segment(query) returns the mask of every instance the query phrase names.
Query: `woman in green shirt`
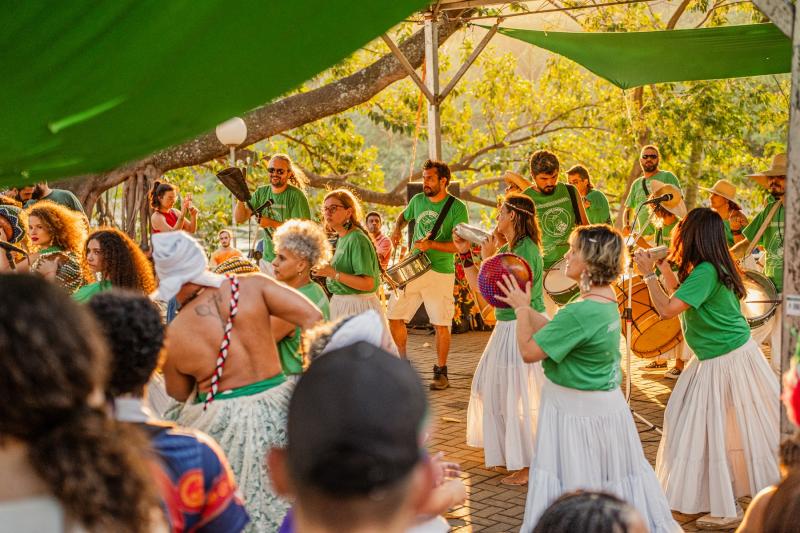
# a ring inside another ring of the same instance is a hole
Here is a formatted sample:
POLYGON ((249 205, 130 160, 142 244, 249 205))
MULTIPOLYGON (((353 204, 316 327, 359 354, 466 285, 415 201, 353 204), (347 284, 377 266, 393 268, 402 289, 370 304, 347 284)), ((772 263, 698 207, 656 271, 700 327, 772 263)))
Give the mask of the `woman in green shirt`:
POLYGON ((633 504, 642 516, 652 533, 678 532, 682 530, 674 520, 654 472, 644 455, 633 418, 620 388, 620 323, 616 295, 612 286, 623 270, 625 250, 622 235, 604 224, 578 227, 570 235, 566 275, 577 282, 581 290, 581 298, 566 305, 550 320, 530 306, 532 292, 529 284, 523 291, 512 277, 499 284, 517 317, 517 340, 522 358, 529 363, 541 361, 546 379, 542 388, 537 428, 524 521, 521 531, 531 531, 547 507, 563 493, 578 489, 608 491, 633 504))
MULTIPOLYGON (((311 270, 327 263, 331 258, 331 247, 323 230, 316 224, 307 220, 294 219, 286 222, 277 229, 273 239, 275 256, 272 263, 275 278, 300 292, 319 308, 325 320, 329 320, 330 314, 328 298, 321 286, 311 280, 311 270)), ((302 374, 304 365, 300 349, 301 329, 295 325, 272 315, 271 320, 272 333, 277 341, 278 352, 284 374, 289 376, 302 374)))
POLYGON ((85 269, 90 272, 96 281, 80 288, 72 297, 77 301, 83 303, 99 292, 109 290, 113 287, 128 289, 147 295, 154 291, 156 287, 152 267, 144 254, 132 239, 118 229, 108 227, 94 230, 89 236, 86 242, 84 260, 85 269))
POLYGON ((330 320, 362 313, 368 309, 375 309, 381 316, 388 331, 384 310, 376 294, 380 278, 380 269, 374 244, 366 231, 359 221, 362 219, 362 209, 356 197, 348 189, 338 189, 330 192, 325 196, 323 204, 323 213, 327 229, 337 234, 338 239, 331 263, 315 269, 315 275, 327 278, 326 283, 328 290, 332 295, 330 302, 330 320))
MULTIPOLYGON (((543 376, 540 363, 528 364, 522 360, 516 340, 517 319, 513 309, 495 309, 497 323, 484 350, 473 377, 467 419, 467 445, 484 449, 486 467, 502 466, 515 473, 501 480, 504 484, 523 485, 528 482, 528 467, 531 463, 536 427, 536 415, 543 376)), ((499 233, 507 243, 497 250, 493 242, 487 241, 481 247, 481 254, 484 261, 496 253, 514 252, 531 266, 533 281, 529 305, 538 312, 545 313, 542 295, 543 262, 540 250, 541 236, 537 221, 535 204, 529 197, 519 194, 509 194, 498 211, 495 233, 499 233)), ((453 232, 453 239, 463 266, 466 279, 474 292, 478 292, 478 271, 471 254, 471 244, 453 232)))
POLYGON ((727 248, 723 222, 719 214, 708 208, 696 208, 676 228, 670 260, 678 266, 677 279, 665 262, 657 265, 666 276, 668 295, 655 280, 654 263, 646 251, 636 252, 636 262, 647 283, 653 305, 662 317, 669 318, 680 315, 685 339, 697 357, 688 364, 671 395, 664 416, 664 431, 657 455, 656 471, 673 509, 686 514, 710 513, 698 520, 699 527, 732 528, 741 520, 742 513, 736 498, 753 495, 779 480, 777 456, 779 433, 779 383, 759 347, 752 339, 748 324, 741 311, 739 299, 745 296, 745 289, 739 272, 727 248))

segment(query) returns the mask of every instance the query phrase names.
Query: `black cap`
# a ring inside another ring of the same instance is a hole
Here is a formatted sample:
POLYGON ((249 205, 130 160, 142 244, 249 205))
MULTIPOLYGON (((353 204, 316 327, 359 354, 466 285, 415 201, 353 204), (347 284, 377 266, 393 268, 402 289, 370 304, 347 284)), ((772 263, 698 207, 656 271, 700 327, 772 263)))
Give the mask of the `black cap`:
POLYGON ((312 364, 298 382, 290 403, 288 426, 288 461, 291 474, 298 484, 341 496, 365 495, 377 489, 387 487, 404 477, 421 459, 421 433, 427 408, 425 393, 418 375, 408 363, 372 344, 361 342, 324 354, 312 364))

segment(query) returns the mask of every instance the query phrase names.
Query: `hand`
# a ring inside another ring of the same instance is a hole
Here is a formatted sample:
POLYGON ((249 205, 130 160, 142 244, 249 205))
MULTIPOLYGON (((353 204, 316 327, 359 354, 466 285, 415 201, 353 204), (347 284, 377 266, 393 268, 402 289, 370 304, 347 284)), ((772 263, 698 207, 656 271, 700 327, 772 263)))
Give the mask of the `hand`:
POLYGON ((653 272, 655 265, 655 261, 650 255, 649 250, 639 249, 634 254, 634 260, 639 270, 642 275, 647 275, 653 272))
POLYGON ((322 277, 331 278, 335 277, 336 273, 335 269, 331 265, 327 264, 312 271, 315 276, 322 277))
POLYGON ((470 242, 462 238, 453 230, 452 237, 452 241, 459 253, 465 253, 469 251, 471 246, 470 242))
POLYGON ((589 209, 591 206, 591 202, 588 200, 584 198, 583 200, 583 204, 585 209, 589 209))
POLYGON ((482 242, 480 247, 481 251, 481 257, 485 260, 492 256, 497 252, 497 248, 495 243, 496 239, 492 237, 482 242))
POLYGON ((187 201, 185 199, 182 203, 181 208, 181 212, 180 210, 181 215, 185 216, 191 204, 187 201))
POLYGON ((402 236, 400 231, 396 229, 391 233, 390 239, 394 247, 397 247, 399 244, 402 236))
POLYGON ((426 238, 415 242, 414 245, 416 248, 422 252, 425 252, 431 249, 431 241, 426 238))
POLYGON ((193 215, 191 216, 196 216, 198 212, 198 210, 194 205, 190 205, 189 207, 190 213, 193 215))
POLYGON ((497 286, 503 294, 494 296, 502 302, 507 303, 513 309, 521 307, 530 307, 531 293, 531 282, 526 283, 525 291, 521 289, 515 277, 506 275, 503 275, 503 279, 497 282, 497 286))

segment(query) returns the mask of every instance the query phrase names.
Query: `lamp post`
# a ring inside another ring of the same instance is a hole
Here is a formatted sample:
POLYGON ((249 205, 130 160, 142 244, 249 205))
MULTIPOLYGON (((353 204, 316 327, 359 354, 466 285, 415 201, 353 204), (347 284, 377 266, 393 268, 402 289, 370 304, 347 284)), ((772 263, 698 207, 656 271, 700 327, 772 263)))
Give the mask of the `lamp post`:
MULTIPOLYGON (((228 147, 230 151, 230 162, 231 166, 235 166, 236 162, 235 157, 235 149, 245 141, 247 136, 247 126, 243 119, 238 117, 234 117, 217 126, 215 132, 220 143, 228 147)), ((236 247, 236 230, 235 211, 236 201, 235 197, 231 194, 232 202, 232 222, 233 246, 236 247)))

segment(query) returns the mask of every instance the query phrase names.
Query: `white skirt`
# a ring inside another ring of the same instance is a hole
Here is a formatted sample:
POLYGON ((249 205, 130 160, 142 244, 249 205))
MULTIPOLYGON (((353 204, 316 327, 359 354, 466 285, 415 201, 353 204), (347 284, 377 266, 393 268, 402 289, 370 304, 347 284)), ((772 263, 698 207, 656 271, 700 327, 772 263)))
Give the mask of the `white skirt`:
MULTIPOLYGON (((376 293, 368 293, 366 294, 349 294, 345 295, 333 294, 330 300, 330 320, 334 321, 340 318, 359 314, 371 309, 375 310, 381 318, 384 326, 384 338, 388 339, 392 339, 384 308, 378 298, 376 293)), ((393 352, 397 355, 397 350, 393 340, 389 343, 393 346, 393 352)))
POLYGON ((467 445, 484 448, 485 463, 487 467, 503 466, 510 470, 519 470, 529 466, 532 460, 540 392, 544 379, 541 363, 530 364, 523 361, 516 338, 516 321, 498 321, 477 366, 472 383, 467 420, 467 445))
POLYGON ((532 530, 547 507, 562 494, 578 489, 607 491, 625 500, 639 511, 652 533, 662 533, 683 531, 673 518, 667 502, 652 468, 645 457, 632 415, 619 388, 608 391, 584 391, 563 387, 546 379, 542 390, 536 441, 529 477, 529 487, 521 532, 528 533, 532 530))
POLYGON ((751 495, 779 480, 777 453, 779 444, 779 382, 756 343, 751 339, 741 347, 725 355, 704 361, 693 359, 679 378, 666 407, 664 419, 664 432, 657 455, 656 472, 672 509, 687 514, 706 512, 718 517, 736 517, 736 498, 751 495))

